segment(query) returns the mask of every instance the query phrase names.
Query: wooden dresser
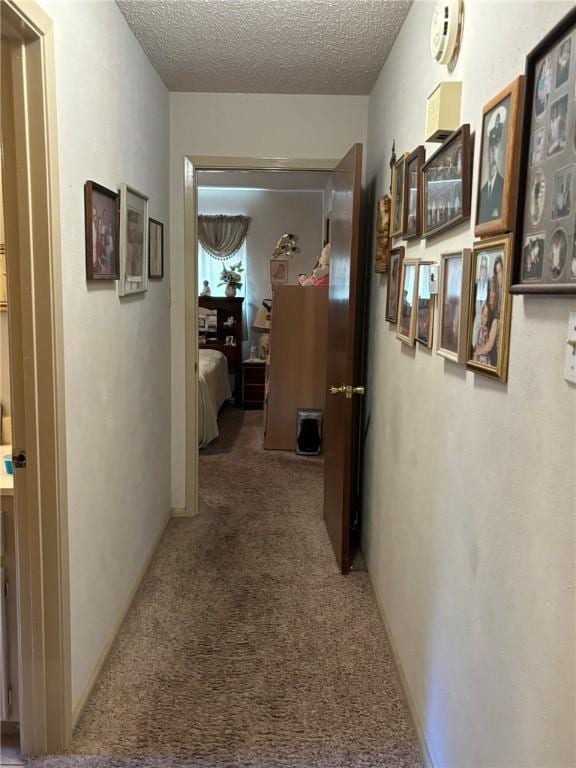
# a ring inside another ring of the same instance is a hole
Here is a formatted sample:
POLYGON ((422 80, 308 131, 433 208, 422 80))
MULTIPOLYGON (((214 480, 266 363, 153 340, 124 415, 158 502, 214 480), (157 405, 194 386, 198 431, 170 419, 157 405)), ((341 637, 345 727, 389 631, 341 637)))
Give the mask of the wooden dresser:
POLYGON ((234 375, 234 396, 236 405, 241 407, 242 399, 241 373, 242 355, 243 323, 242 309, 244 298, 240 297, 231 298, 223 297, 200 296, 198 302, 199 307, 217 312, 217 327, 213 329, 199 328, 199 349, 214 349, 220 351, 227 357, 229 372, 234 375))
POLYGON ((274 291, 271 320, 270 354, 267 368, 264 423, 264 449, 274 449, 295 450, 297 410, 303 408, 325 410, 328 312, 328 288, 292 286, 277 286, 274 291))

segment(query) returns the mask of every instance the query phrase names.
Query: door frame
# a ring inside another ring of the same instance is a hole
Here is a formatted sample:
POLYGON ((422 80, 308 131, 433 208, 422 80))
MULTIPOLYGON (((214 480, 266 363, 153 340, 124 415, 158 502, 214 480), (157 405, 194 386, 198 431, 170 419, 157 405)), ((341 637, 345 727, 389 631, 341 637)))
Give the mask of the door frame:
POLYGON ((186 516, 197 515, 199 506, 198 483, 198 430, 197 407, 198 356, 198 327, 197 224, 197 175, 198 171, 226 170, 287 172, 292 171, 320 172, 333 171, 340 160, 334 159, 302 159, 213 156, 201 156, 185 155, 184 160, 184 260, 185 306, 184 311, 185 335, 185 465, 186 469, 185 500, 186 516))
POLYGON ((18 258, 7 259, 9 329, 13 414, 13 451, 26 449, 26 469, 15 469, 14 481, 16 534, 18 558, 17 575, 21 751, 23 755, 61 752, 70 742, 72 718, 71 695, 70 598, 68 538, 64 365, 63 310, 60 241, 59 188, 53 25, 49 17, 34 0, 2 0, 2 29, 14 42, 10 48, 13 67, 10 98, 11 114, 3 140, 9 149, 4 158, 4 179, 12 181, 16 194, 4 196, 7 244, 14 243, 18 258))

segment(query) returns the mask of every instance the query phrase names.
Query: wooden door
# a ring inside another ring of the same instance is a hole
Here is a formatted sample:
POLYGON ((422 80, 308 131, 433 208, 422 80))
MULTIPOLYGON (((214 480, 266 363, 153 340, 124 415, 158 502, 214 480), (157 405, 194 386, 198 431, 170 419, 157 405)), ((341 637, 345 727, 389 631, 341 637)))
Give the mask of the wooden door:
POLYGON ((328 319, 327 392, 325 415, 324 438, 325 462, 324 518, 340 570, 346 574, 350 568, 350 525, 356 464, 358 430, 361 410, 359 406, 362 389, 356 378, 359 362, 357 344, 360 340, 357 299, 361 273, 359 250, 361 194, 362 144, 355 144, 332 173, 331 236, 331 256, 328 319))

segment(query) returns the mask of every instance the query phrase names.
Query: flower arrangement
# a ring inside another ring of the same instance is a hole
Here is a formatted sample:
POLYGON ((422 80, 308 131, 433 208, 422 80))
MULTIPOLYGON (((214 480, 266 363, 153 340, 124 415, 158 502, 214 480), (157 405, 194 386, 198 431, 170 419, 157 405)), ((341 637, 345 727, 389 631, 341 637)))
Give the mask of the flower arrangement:
POLYGON ((233 264, 228 267, 224 266, 221 273, 219 287, 224 285, 234 287, 234 289, 242 289, 242 280, 241 273, 245 271, 240 261, 238 264, 233 264))

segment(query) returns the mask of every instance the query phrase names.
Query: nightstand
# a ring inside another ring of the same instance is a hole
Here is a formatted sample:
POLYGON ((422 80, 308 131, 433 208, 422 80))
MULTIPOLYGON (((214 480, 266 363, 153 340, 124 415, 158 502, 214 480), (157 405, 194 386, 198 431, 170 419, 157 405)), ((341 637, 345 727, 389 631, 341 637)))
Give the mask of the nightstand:
POLYGON ((265 393, 265 378, 266 360, 246 360, 242 362, 243 376, 243 385, 242 389, 243 397, 243 408, 246 410, 263 410, 265 393))

